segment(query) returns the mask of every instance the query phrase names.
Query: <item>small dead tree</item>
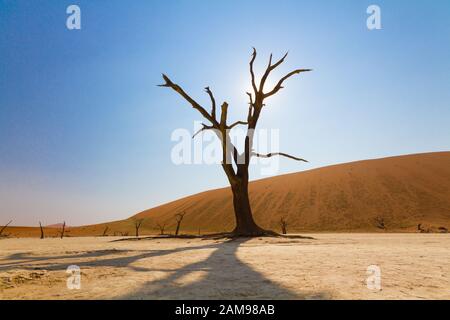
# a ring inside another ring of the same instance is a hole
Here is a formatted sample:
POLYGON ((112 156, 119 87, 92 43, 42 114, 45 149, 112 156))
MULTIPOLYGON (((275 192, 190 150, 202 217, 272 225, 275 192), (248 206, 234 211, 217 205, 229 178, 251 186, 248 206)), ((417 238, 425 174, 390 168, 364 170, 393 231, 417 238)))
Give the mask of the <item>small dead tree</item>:
POLYGON ((44 234, 44 230, 40 221, 39 220, 40 232, 41 232, 40 239, 44 239, 45 235, 44 234))
POLYGON ((439 232, 444 233, 448 233, 448 229, 445 227, 440 227, 438 228, 439 232))
POLYGON ((107 236, 107 232, 109 228, 107 225, 103 232, 102 236, 105 237, 103 236, 107 236))
POLYGON ((177 236, 179 233, 180 226, 183 219, 186 213, 187 212, 182 212, 184 213, 179 213, 175 215, 176 222, 177 222, 175 234, 177 236))
POLYGON ((430 229, 425 229, 423 228, 421 223, 419 223, 417 227, 419 232, 422 233, 429 233, 430 231, 430 229))
POLYGON ((144 219, 137 219, 139 220, 135 220, 135 236, 138 237, 139 237, 139 230, 141 226, 144 219))
POLYGON ((281 152, 271 152, 267 154, 258 153, 254 148, 254 141, 255 131, 263 109, 267 108, 267 101, 282 89, 286 80, 298 74, 311 71, 311 69, 296 69, 286 74, 272 87, 268 88, 266 81, 274 70, 284 63, 287 53, 277 61, 273 61, 271 54, 267 66, 258 84, 254 70, 254 64, 257 54, 256 49, 254 49, 249 63, 252 91, 247 93, 249 100, 247 116, 243 119, 232 123, 228 123, 228 109, 229 105, 225 100, 220 107, 220 114, 213 94, 210 88, 206 86, 205 90, 211 101, 211 107, 209 111, 184 91, 182 87, 174 82, 166 75, 162 75, 164 83, 159 86, 170 88, 185 100, 204 117, 207 123, 202 124, 202 128, 192 136, 194 137, 207 130, 212 130, 219 140, 222 146, 222 167, 231 187, 236 226, 232 232, 233 236, 249 236, 276 235, 275 232, 262 229, 254 220, 249 197, 249 167, 252 157, 268 158, 278 156, 286 157, 298 161, 308 162, 306 160, 281 152), (239 125, 246 126, 247 133, 243 142, 243 151, 239 152, 235 146, 229 134, 230 130, 239 125))
POLYGON ((378 216, 378 217, 375 218, 376 227, 380 229, 385 230, 386 228, 385 222, 383 217, 378 216))
POLYGON ((165 228, 166 224, 165 223, 163 224, 157 223, 157 226, 160 230, 160 235, 164 235, 165 228))
POLYGON ((64 220, 62 227, 61 234, 61 239, 63 239, 65 231, 66 224, 64 220))
POLYGON ((3 233, 3 232, 9 225, 10 224, 12 223, 12 220, 10 221, 0 229, 0 237, 3 233))
POLYGON ((282 234, 287 234, 287 228, 288 224, 284 217, 281 217, 280 220, 280 225, 282 232, 282 234))

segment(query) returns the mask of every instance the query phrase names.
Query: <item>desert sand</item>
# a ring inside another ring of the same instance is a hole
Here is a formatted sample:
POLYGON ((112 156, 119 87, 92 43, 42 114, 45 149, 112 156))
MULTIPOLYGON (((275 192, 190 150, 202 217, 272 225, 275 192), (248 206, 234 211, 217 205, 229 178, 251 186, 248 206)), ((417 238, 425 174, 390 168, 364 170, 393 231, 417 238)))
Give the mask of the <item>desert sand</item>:
POLYGON ((0 299, 7 299, 450 299, 450 234, 307 234, 315 239, 297 239, 267 238, 224 240, 180 239, 165 239, 114 241, 122 238, 110 237, 50 238, 41 240, 29 238, 9 238, 0 240, 0 299), (368 265, 378 265, 381 271, 381 290, 369 290, 366 284, 368 265), (70 264, 81 267, 81 289, 68 290, 66 283, 69 276, 65 271, 70 264))

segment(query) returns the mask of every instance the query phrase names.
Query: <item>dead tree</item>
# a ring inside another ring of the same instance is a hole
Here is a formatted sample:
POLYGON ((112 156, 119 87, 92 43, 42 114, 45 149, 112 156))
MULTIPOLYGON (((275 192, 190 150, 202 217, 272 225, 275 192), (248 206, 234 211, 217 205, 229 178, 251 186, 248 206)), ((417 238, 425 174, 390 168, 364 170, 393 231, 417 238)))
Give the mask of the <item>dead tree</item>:
POLYGON ((12 220, 10 221, 0 229, 0 237, 3 233, 3 232, 9 225, 10 224, 12 223, 12 220))
POLYGON ((288 224, 284 217, 281 217, 280 220, 280 225, 282 232, 282 234, 287 234, 287 228, 288 224))
POLYGON ((307 162, 306 160, 280 152, 273 152, 266 154, 261 154, 253 150, 254 133, 263 108, 266 107, 266 100, 280 91, 283 87, 284 82, 289 78, 300 73, 311 71, 311 69, 297 69, 288 73, 279 80, 274 87, 266 90, 265 85, 270 73, 283 63, 286 57, 287 53, 279 60, 273 64, 271 55, 266 69, 258 85, 253 67, 257 54, 254 47, 249 66, 251 78, 252 92, 247 92, 249 99, 249 105, 246 120, 227 123, 228 107, 228 102, 222 102, 220 118, 216 117, 216 100, 210 88, 206 86, 205 90, 211 101, 211 111, 209 112, 168 77, 164 73, 162 76, 165 82, 161 87, 167 87, 172 89, 182 97, 208 121, 193 137, 206 130, 213 130, 222 144, 222 167, 230 184, 233 197, 233 203, 236 225, 232 233, 235 236, 246 236, 275 235, 275 232, 264 230, 255 223, 252 213, 248 190, 249 178, 249 165, 252 157, 269 158, 275 156, 283 156, 294 160, 307 162), (247 132, 244 143, 244 151, 240 153, 231 141, 229 130, 238 125, 243 125, 247 127, 247 132))
POLYGON ((183 219, 186 213, 187 212, 182 212, 184 213, 179 213, 175 215, 176 222, 177 222, 175 234, 177 236, 179 233, 180 226, 183 219))
POLYGON ((444 233, 448 233, 448 229, 445 227, 440 227, 438 228, 439 232, 444 233))
POLYGON ((160 230, 160 235, 164 235, 165 228, 166 224, 165 223, 161 225, 162 224, 157 223, 157 226, 160 230))
POLYGON ((40 239, 44 239, 45 235, 44 237, 44 230, 40 221, 39 221, 41 236, 40 234, 40 239))
POLYGON ((385 222, 383 217, 379 217, 379 216, 375 218, 376 227, 380 229, 385 230, 386 228, 385 222))
POLYGON ((65 231, 66 224, 64 220, 62 227, 61 234, 61 239, 63 239, 65 231))
POLYGON ((135 220, 135 236, 138 237, 139 237, 139 229, 141 226, 144 219, 138 219, 140 220, 135 220))
POLYGON ((422 233, 429 233, 430 231, 430 229, 425 229, 423 228, 421 223, 419 223, 417 227, 419 232, 422 233))
POLYGON ((109 228, 107 225, 103 232, 102 236, 107 236, 107 232, 109 228))

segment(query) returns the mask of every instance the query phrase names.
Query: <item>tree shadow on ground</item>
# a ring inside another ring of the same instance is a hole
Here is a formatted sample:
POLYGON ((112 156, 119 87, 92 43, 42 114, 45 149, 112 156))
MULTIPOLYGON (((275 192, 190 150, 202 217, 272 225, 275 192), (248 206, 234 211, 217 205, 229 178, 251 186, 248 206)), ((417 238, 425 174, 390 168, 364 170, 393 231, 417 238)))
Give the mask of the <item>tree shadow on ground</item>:
POLYGON ((75 254, 51 256, 36 256, 18 253, 9 256, 1 261, 22 260, 0 264, 0 271, 8 271, 16 269, 34 270, 41 269, 52 271, 65 271, 68 266, 74 264, 82 268, 93 268, 102 267, 125 268, 142 273, 150 273, 154 272, 163 273, 163 276, 151 281, 147 281, 137 289, 115 298, 120 299, 328 299, 329 295, 324 292, 310 291, 300 294, 298 289, 294 291, 274 282, 239 259, 237 254, 239 247, 249 240, 248 238, 239 238, 226 241, 197 246, 181 247, 170 249, 137 251, 133 250, 101 250, 75 254), (137 265, 141 260, 155 258, 177 253, 186 253, 205 249, 213 249, 209 256, 203 260, 187 264, 177 269, 158 269, 141 267, 137 265), (87 258, 96 260, 82 261, 87 258), (138 254, 129 255, 131 251, 138 254))
POLYGON ((295 292, 276 283, 240 260, 237 255, 238 248, 250 239, 240 238, 227 241, 214 246, 214 250, 207 259, 186 265, 175 270, 159 269, 145 269, 149 272, 155 271, 164 272, 168 275, 159 280, 146 282, 140 289, 119 297, 119 299, 327 299, 331 296, 324 292, 306 292, 302 294, 295 292), (187 281, 190 277, 191 281, 187 281))
POLYGON ((52 256, 38 256, 30 254, 25 252, 15 253, 8 256, 0 260, 0 271, 9 271, 14 268, 19 267, 24 269, 28 269, 30 267, 36 268, 38 266, 36 263, 49 261, 54 260, 74 259, 95 258, 100 258, 108 255, 126 253, 130 250, 123 250, 111 249, 109 250, 100 250, 90 251, 79 253, 69 253, 64 255, 52 256))
POLYGON ((8 256, 0 261, 10 261, 5 263, 0 263, 0 271, 9 271, 17 268, 35 270, 33 269, 44 268, 51 271, 65 271, 70 264, 74 264, 80 267, 104 267, 131 268, 137 271, 148 271, 145 269, 141 270, 132 266, 134 262, 144 259, 162 256, 185 251, 202 249, 215 248, 217 244, 209 244, 209 245, 186 247, 181 247, 173 249, 153 250, 115 250, 117 249, 90 251, 82 253, 50 256, 37 256, 25 253, 16 253, 8 256), (97 260, 80 261, 80 259, 85 259, 92 258, 97 260), (130 253, 138 253, 133 255, 127 255, 130 253), (61 260, 66 262, 61 263, 61 260))

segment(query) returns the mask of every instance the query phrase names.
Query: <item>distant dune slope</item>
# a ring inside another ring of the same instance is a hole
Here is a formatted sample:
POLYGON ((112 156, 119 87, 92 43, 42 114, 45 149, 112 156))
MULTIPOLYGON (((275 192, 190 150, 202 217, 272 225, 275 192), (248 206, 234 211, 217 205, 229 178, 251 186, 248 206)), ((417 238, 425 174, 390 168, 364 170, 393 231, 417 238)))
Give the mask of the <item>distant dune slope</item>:
MULTIPOLYGON (((450 152, 439 152, 361 161, 337 165, 255 181, 250 184, 250 195, 255 217, 258 223, 267 228, 277 228, 281 216, 285 217, 289 223, 288 230, 297 231, 369 231, 378 229, 375 221, 378 217, 383 219, 388 230, 416 229, 418 224, 450 227, 450 152)), ((227 188, 205 192, 195 195, 139 213, 136 218, 150 218, 161 221, 171 221, 174 214, 181 211, 187 212, 183 226, 191 230, 231 230, 234 224, 232 206, 231 191, 227 188)))
MULTIPOLYGON (((377 225, 377 220, 383 219, 387 231, 416 231, 419 222, 426 228, 450 227, 450 152, 436 152, 361 161, 336 165, 255 181, 250 184, 250 197, 256 221, 263 227, 279 230, 278 222, 282 216, 288 221, 288 232, 325 231, 351 231, 355 232, 374 231, 382 231, 377 225)), ((174 230, 175 223, 174 214, 187 211, 181 230, 189 233, 224 231, 233 229, 234 223, 230 188, 223 188, 194 195, 154 208, 142 212, 126 220, 84 227, 70 228, 71 235, 101 234, 108 225, 108 234, 134 233, 133 219, 145 218, 141 232, 156 232, 156 223, 167 224, 166 231, 174 230)))

